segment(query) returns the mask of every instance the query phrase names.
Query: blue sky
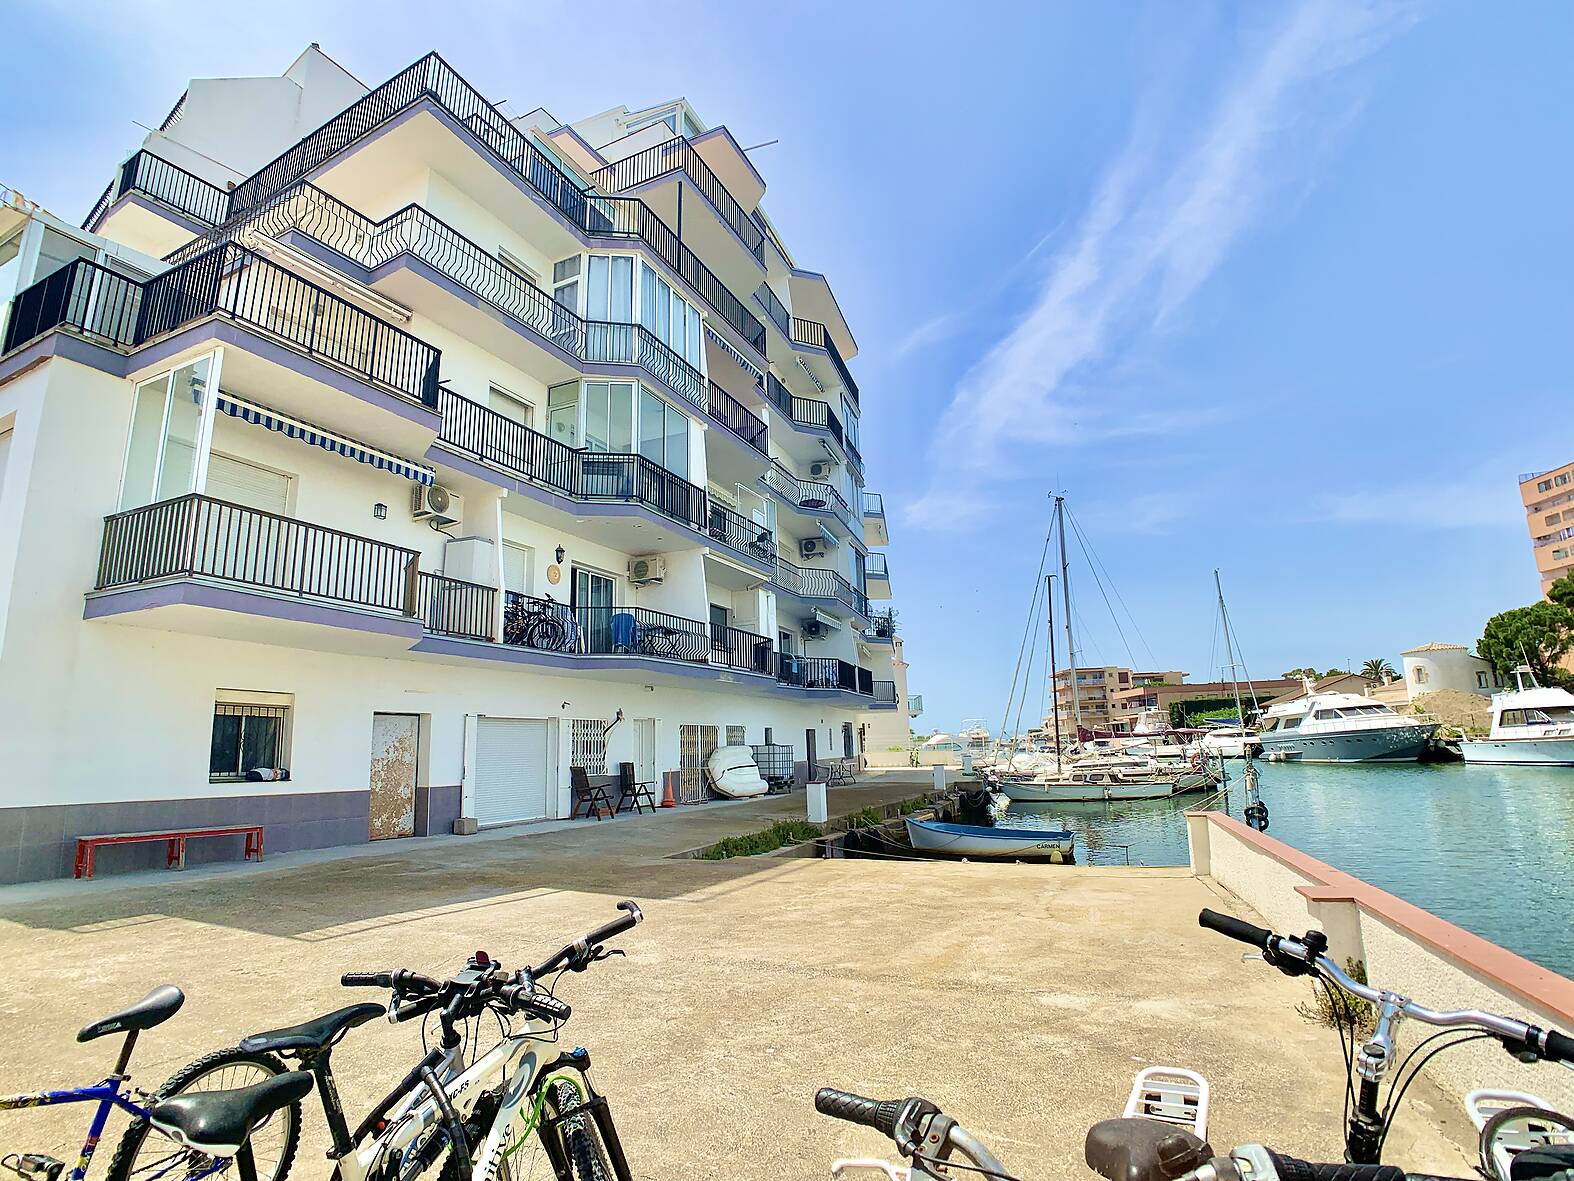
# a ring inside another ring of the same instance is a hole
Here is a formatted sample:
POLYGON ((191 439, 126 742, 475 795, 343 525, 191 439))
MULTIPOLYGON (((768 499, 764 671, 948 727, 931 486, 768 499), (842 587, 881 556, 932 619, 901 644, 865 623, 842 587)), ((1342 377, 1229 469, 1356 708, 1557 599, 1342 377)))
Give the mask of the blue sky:
POLYGON ((1074 569, 1080 646, 1090 662, 1153 664, 1207 678, 1213 639, 1212 568, 1220 567, 1250 671, 1356 662, 1434 639, 1472 644, 1488 614, 1533 600, 1537 586, 1514 477, 1574 459, 1570 390, 1574 84, 1566 67, 1574 16, 1569 5, 1089 4, 515 4, 425 4, 232 6, 214 20, 211 6, 175 2, 53 5, 21 0, 8 22, 14 51, 0 85, 8 117, 0 180, 75 220, 190 77, 276 73, 313 39, 372 86, 432 47, 512 112, 543 105, 563 119, 682 94, 748 146, 769 183, 766 205, 802 265, 827 272, 859 340, 869 481, 893 514, 890 566, 927 728, 1001 714, 1055 489, 1062 490, 1134 619, 1118 633, 1084 566, 1074 569))

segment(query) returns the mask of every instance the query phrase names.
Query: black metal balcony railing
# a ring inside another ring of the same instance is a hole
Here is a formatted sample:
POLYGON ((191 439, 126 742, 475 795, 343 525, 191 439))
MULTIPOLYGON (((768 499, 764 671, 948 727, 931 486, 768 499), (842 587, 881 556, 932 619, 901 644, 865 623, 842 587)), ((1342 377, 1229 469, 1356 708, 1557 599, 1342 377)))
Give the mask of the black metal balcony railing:
POLYGON ((831 335, 824 324, 795 317, 791 320, 793 342, 826 351, 845 391, 855 406, 859 400, 859 391, 831 335))
POLYGON ((868 626, 865 630, 866 637, 887 642, 897 634, 897 618, 894 610, 887 608, 886 610, 870 613, 868 626))
POLYGON ((764 327, 648 206, 638 199, 588 193, 538 149, 528 135, 474 89, 436 53, 430 53, 367 94, 236 187, 230 195, 228 224, 218 234, 233 232, 233 223, 254 213, 325 162, 422 100, 431 101, 467 130, 586 236, 639 239, 646 244, 757 351, 764 352, 764 327))
POLYGON ((866 556, 865 565, 865 576, 869 579, 876 579, 889 580, 887 557, 884 553, 872 552, 866 556))
POLYGON ((136 348, 154 338, 211 315, 221 315, 285 340, 299 351, 330 362, 372 382, 388 387, 435 408, 440 350, 240 246, 229 244, 214 248, 139 285, 86 260, 75 261, 19 294, 5 340, 6 351, 56 327, 71 327, 94 339, 123 348, 136 348))
POLYGON ((505 597, 504 642, 517 646, 575 656, 631 655, 696 664, 718 665, 747 672, 771 672, 773 646, 767 638, 730 627, 723 627, 640 607, 584 607, 508 592, 505 597))
POLYGON ((106 519, 96 587, 100 590, 175 577, 203 577, 298 596, 415 616, 418 612, 418 554, 414 550, 210 498, 197 493, 115 514, 106 519))
POLYGON ((772 580, 781 588, 799 597, 832 601, 864 617, 870 615, 867 596, 838 573, 823 567, 800 567, 778 556, 775 560, 772 580))
POLYGON ((895 707, 898 703, 896 687, 894 680, 872 680, 872 689, 873 703, 877 706, 895 707))
POLYGON ((229 216, 229 192, 222 188, 148 151, 140 150, 123 163, 106 193, 83 224, 86 229, 93 230, 110 205, 129 192, 141 192, 175 210, 211 227, 221 223, 229 216))
POLYGON ((863 511, 864 517, 879 517, 883 518, 885 514, 882 494, 867 491, 862 494, 863 511))
POLYGON ((768 432, 767 425, 713 381, 709 386, 708 409, 711 416, 761 454, 768 455, 768 432))
POLYGON ((770 529, 712 499, 709 504, 708 534, 714 539, 761 562, 770 563, 774 558, 774 538, 770 529))
POLYGON ((755 292, 756 299, 784 336, 791 338, 791 315, 767 282, 762 282, 755 292))
POLYGON ((2 348, 5 353, 57 327, 69 327, 90 339, 118 347, 129 347, 135 337, 142 291, 141 284, 87 259, 77 259, 28 287, 14 298, 2 348))
POLYGON ((838 490, 828 484, 801 480, 788 471, 776 460, 760 478, 760 482, 797 508, 811 512, 830 511, 852 532, 851 510, 838 490))
POLYGON ((643 504, 749 556, 768 560, 775 547, 771 531, 711 502, 703 490, 642 456, 575 449, 533 430, 446 388, 440 391, 438 407, 443 419, 439 438, 442 443, 574 499, 628 501, 643 504))
POLYGON ((765 393, 767 400, 779 411, 790 419, 792 415, 792 394, 787 388, 774 374, 768 372, 766 376, 765 393))
POLYGON ((493 616, 496 591, 491 587, 421 570, 418 583, 418 613, 426 630, 436 634, 490 641, 493 637, 493 616))
POLYGON ((797 424, 811 428, 828 431, 839 445, 845 449, 846 445, 841 422, 828 403, 820 400, 805 398, 794 395, 791 400, 791 418, 797 424))
POLYGON ((807 657, 783 653, 777 655, 777 679, 782 683, 806 689, 828 689, 872 695, 874 683, 870 671, 840 659, 827 657, 807 657))
POLYGON ((640 151, 611 164, 591 175, 597 186, 609 192, 621 192, 651 180, 679 171, 704 195, 753 256, 764 264, 764 235, 687 139, 679 136, 640 151))

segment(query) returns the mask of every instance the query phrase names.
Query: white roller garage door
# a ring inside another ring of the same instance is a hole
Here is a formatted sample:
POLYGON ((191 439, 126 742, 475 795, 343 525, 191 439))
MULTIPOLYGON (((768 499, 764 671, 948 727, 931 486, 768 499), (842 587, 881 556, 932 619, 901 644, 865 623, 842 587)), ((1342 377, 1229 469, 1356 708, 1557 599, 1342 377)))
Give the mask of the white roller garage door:
POLYGON ((483 826, 544 818, 547 814, 548 748, 548 726, 545 720, 482 718, 478 720, 476 747, 475 810, 477 823, 483 826))

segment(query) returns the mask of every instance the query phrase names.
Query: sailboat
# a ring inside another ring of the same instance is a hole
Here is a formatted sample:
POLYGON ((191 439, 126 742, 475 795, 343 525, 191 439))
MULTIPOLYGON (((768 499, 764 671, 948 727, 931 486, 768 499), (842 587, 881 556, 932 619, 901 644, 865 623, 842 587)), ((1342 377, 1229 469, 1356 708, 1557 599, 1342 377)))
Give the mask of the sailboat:
MULTIPOLYGON (((1240 689, 1239 668, 1235 660, 1235 646, 1230 620, 1223 595, 1219 569, 1214 569, 1219 616, 1221 621, 1227 661, 1232 684, 1236 713, 1233 723, 1226 722, 1212 728, 1202 737, 1200 745, 1205 752, 1218 758, 1245 758, 1257 748, 1256 732, 1244 724, 1246 720, 1240 689)), ((1248 690, 1252 686, 1248 677, 1248 690)))

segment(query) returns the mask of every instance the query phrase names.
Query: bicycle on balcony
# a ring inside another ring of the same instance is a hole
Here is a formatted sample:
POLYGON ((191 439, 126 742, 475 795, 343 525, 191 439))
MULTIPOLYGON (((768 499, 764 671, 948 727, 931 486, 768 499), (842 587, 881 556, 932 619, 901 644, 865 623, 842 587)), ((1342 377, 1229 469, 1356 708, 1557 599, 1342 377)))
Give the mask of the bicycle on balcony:
POLYGON ((558 603, 548 595, 544 600, 521 596, 510 596, 504 612, 503 639, 507 644, 554 652, 571 652, 577 650, 580 630, 570 608, 558 603))

